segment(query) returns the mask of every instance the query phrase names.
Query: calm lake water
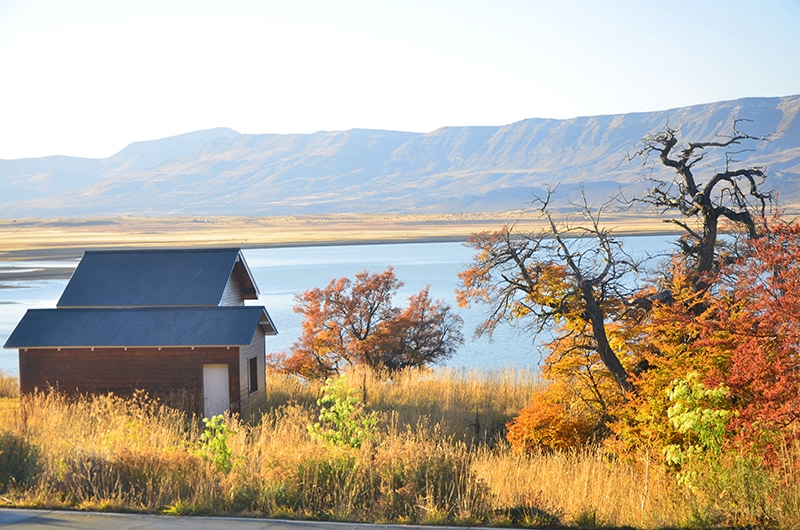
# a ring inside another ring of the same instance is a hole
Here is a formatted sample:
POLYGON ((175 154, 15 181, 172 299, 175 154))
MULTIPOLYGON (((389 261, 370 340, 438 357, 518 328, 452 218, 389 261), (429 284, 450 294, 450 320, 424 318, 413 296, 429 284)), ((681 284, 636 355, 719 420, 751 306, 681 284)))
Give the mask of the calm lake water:
MULTIPOLYGON (((372 273, 382 272, 389 266, 393 266, 398 279, 405 283, 398 293, 397 306, 406 306, 406 298, 430 284, 430 297, 446 301, 464 320, 465 343, 453 357, 441 364, 458 368, 497 369, 507 367, 535 367, 539 364, 538 339, 505 326, 498 330, 491 341, 487 338, 473 339, 473 330, 484 319, 486 308, 482 306, 465 309, 457 308, 455 292, 459 284, 458 275, 471 261, 474 251, 457 242, 447 242, 274 248, 245 250, 244 254, 261 292, 259 304, 266 307, 278 329, 279 335, 268 338, 268 352, 287 351, 301 334, 301 317, 292 310, 295 295, 311 288, 326 286, 332 279, 346 276, 352 279, 356 273, 366 270, 372 273)), ((0 282, 11 287, 0 289, 0 345, 4 343, 28 308, 54 308, 68 280, 45 280, 29 282, 3 282, 0 274, 0 282)), ((674 238, 665 236, 637 236, 624 238, 625 249, 634 256, 668 251, 674 238)), ((17 350, 0 350, 0 368, 5 374, 18 375, 17 350)), ((30 268, 59 266, 74 268, 78 261, 57 262, 17 262, 19 268, 30 268)))

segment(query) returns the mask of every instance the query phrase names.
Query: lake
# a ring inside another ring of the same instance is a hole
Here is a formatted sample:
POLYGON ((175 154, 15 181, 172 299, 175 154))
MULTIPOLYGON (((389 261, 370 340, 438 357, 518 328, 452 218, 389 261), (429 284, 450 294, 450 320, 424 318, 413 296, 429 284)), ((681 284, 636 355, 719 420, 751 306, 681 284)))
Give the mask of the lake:
MULTIPOLYGON (((459 282, 457 274, 468 267, 474 251, 458 242, 441 242, 272 248, 266 249, 248 249, 243 252, 261 292, 258 304, 266 307, 280 334, 268 338, 267 349, 272 353, 287 351, 301 334, 301 316, 293 312, 294 295, 311 288, 326 286, 332 279, 345 276, 351 278, 357 273, 367 270, 372 273, 382 272, 393 265, 397 278, 406 284, 399 290, 396 305, 405 307, 407 298, 429 285, 431 298, 445 300, 464 320, 465 343, 453 357, 441 364, 452 367, 487 369, 537 367, 540 360, 537 338, 517 332, 509 326, 502 326, 490 341, 487 337, 473 339, 473 331, 485 316, 486 307, 458 308, 454 298, 459 282)), ((0 288, 0 345, 4 343, 28 308, 54 308, 68 280, 43 280, 27 282, 4 282, 9 288, 0 288)), ((623 238, 626 250, 635 257, 668 251, 675 236, 632 236, 623 238)), ((0 350, 0 369, 7 375, 19 375, 17 350, 0 350)), ((31 269, 56 266, 74 268, 78 261, 6 263, 21 268, 31 269)))

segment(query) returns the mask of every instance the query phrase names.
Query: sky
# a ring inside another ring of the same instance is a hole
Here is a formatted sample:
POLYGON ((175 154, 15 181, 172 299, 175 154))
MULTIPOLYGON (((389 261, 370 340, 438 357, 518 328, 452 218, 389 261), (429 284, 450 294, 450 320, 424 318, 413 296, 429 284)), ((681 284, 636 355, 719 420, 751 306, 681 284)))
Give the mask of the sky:
POLYGON ((800 0, 679 0, 664 2, 629 0, 186 0, 0 0, 0 160, 56 155, 107 158, 135 141, 151 140, 214 127, 229 127, 241 133, 308 133, 358 128, 429 132, 445 126, 505 125, 529 118, 556 118, 652 111, 739 98, 800 95, 800 0))

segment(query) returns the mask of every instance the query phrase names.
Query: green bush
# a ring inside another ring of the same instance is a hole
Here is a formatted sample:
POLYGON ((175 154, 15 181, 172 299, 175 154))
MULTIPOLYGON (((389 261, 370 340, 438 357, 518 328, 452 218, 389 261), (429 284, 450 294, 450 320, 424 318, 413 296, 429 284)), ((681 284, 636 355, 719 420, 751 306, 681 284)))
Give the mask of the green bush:
POLYGON ((227 426, 224 415, 217 415, 210 418, 203 418, 205 429, 200 438, 208 458, 213 461, 219 471, 226 473, 230 472, 233 466, 232 452, 227 443, 230 435, 235 433, 227 426))
POLYGON ((697 372, 691 372, 686 378, 674 381, 668 395, 672 404, 667 411, 671 426, 684 437, 680 444, 672 444, 666 447, 666 460, 668 465, 679 467, 678 482, 694 488, 698 479, 699 471, 698 465, 705 468, 709 463, 718 463, 723 451, 726 435, 726 425, 733 412, 725 409, 729 406, 728 399, 729 390, 723 385, 713 389, 706 388, 697 372))
POLYGON ((308 430, 312 437, 334 446, 348 446, 357 448, 367 441, 374 439, 376 434, 378 417, 375 412, 366 413, 362 402, 355 389, 347 388, 345 384, 345 376, 340 376, 335 379, 326 379, 326 385, 322 388, 323 396, 316 402, 320 407, 319 422, 308 426, 308 430))

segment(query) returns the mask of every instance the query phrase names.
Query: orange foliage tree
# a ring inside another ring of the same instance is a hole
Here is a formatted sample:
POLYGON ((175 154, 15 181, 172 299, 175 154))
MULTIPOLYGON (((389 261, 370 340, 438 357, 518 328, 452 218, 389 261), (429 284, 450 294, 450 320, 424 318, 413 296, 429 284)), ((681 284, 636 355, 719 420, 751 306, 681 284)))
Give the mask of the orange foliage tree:
POLYGON ((714 316, 710 308, 713 300, 710 290, 696 290, 696 272, 686 267, 685 260, 675 259, 669 272, 668 284, 660 286, 660 290, 650 288, 641 293, 638 299, 652 301, 644 311, 632 318, 620 320, 610 325, 615 342, 624 344, 636 368, 633 380, 638 392, 628 400, 617 402, 613 413, 615 420, 611 427, 617 437, 611 443, 617 451, 635 452, 642 451, 652 455, 662 454, 667 446, 677 442, 677 434, 670 426, 667 412, 670 405, 668 390, 674 381, 684 379, 691 373, 708 374, 716 362, 720 363, 719 352, 708 351, 703 339, 714 316), (664 292, 670 295, 652 300, 653 294, 664 292))
POLYGON ((354 282, 345 277, 332 280, 324 289, 314 288, 296 296, 294 310, 303 315, 302 334, 289 353, 281 354, 271 361, 274 369, 311 378, 323 378, 339 373, 348 365, 365 365, 377 369, 390 371, 412 366, 424 366, 448 358, 463 341, 461 330, 464 321, 447 304, 430 298, 428 286, 410 298, 408 307, 404 309, 393 306, 393 300, 397 291, 403 284, 390 267, 382 273, 371 274, 367 271, 356 274, 354 282))
MULTIPOLYGON (((762 167, 739 167, 735 151, 744 143, 763 140, 738 131, 736 121, 731 135, 680 145, 677 128, 646 136, 635 155, 646 160, 653 156, 674 174, 663 181, 658 172, 650 173, 654 185, 630 201, 619 197, 625 204, 650 206, 686 232, 680 239, 672 274, 635 294, 628 274, 638 268, 613 237, 599 226, 601 208, 592 213, 584 197, 582 226, 556 225, 549 209, 551 194, 534 202, 551 228, 546 233, 534 235, 515 233, 508 226, 495 233, 476 234, 469 243, 477 250, 473 265, 461 274, 463 284, 458 303, 483 302, 490 306, 489 316, 479 332, 490 332, 502 322, 527 322, 526 328, 538 334, 546 328, 555 329, 555 339, 547 344, 543 373, 554 383, 542 394, 536 396, 509 427, 511 441, 524 445, 569 446, 595 437, 610 425, 629 448, 673 445, 676 430, 668 423, 669 389, 688 380, 713 394, 721 387, 732 389, 731 403, 745 403, 750 398, 736 395, 738 381, 726 367, 732 367, 742 347, 732 337, 745 326, 739 319, 757 318, 750 311, 765 311, 749 299, 729 303, 733 295, 720 285, 720 268, 735 260, 758 237, 772 194, 761 189, 766 175, 762 167), (720 236, 726 222, 745 236, 732 246, 720 236), (583 425, 587 417, 597 425, 590 437, 583 425)), ((763 372, 770 363, 750 356, 748 362, 759 362, 764 380, 776 380, 776 375, 763 372)), ((731 421, 731 427, 747 415, 742 413, 731 421)), ((748 379, 749 391, 758 386, 748 379)), ((767 352, 759 343, 758 352, 767 352)))
POLYGON ((722 265, 713 282, 703 282, 711 288, 698 291, 692 279, 693 273, 677 264, 672 275, 672 301, 654 304, 646 320, 630 343, 645 367, 634 380, 639 392, 635 398, 621 405, 616 413, 620 420, 612 426, 627 449, 660 449, 681 442, 681 436, 669 425, 667 391, 675 381, 686 380, 694 372, 706 388, 727 388, 730 413, 726 426, 728 433, 725 445, 752 452, 755 447, 768 464, 781 444, 800 437, 800 285, 800 224, 775 221, 759 238, 748 240, 740 257, 722 265))
POLYGON ((515 446, 529 449, 536 445, 553 448, 579 445, 605 431, 613 407, 633 390, 629 375, 630 363, 625 350, 616 348, 608 334, 607 323, 626 312, 626 300, 634 293, 630 275, 638 266, 620 247, 620 243, 599 226, 598 217, 584 209, 583 225, 556 224, 548 211, 548 199, 541 200, 541 212, 550 229, 539 233, 521 233, 506 225, 498 231, 474 234, 467 243, 477 251, 471 266, 460 274, 462 286, 456 294, 460 305, 479 303, 490 306, 488 317, 476 333, 489 334, 504 321, 537 334, 555 327, 555 337, 545 346, 549 353, 544 359, 543 374, 553 382, 544 394, 534 396, 531 402, 509 426, 510 439, 515 446))

